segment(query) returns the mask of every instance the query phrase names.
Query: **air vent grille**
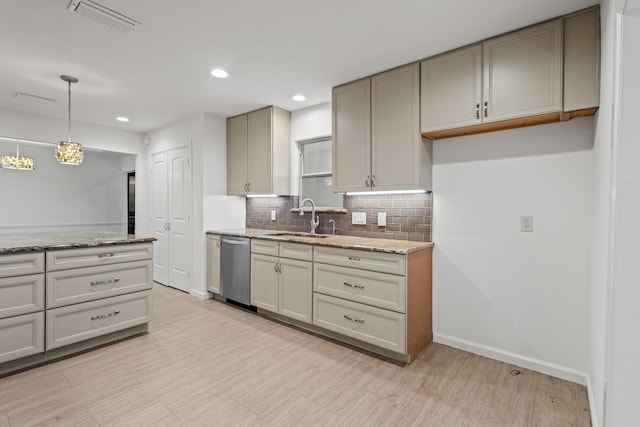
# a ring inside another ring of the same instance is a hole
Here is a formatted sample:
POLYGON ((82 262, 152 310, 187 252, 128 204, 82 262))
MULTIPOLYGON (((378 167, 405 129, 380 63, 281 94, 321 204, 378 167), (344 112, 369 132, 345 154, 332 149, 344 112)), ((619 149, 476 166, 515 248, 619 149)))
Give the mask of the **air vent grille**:
POLYGON ((91 0, 71 0, 67 8, 70 11, 82 15, 118 30, 127 33, 134 32, 141 23, 91 0))

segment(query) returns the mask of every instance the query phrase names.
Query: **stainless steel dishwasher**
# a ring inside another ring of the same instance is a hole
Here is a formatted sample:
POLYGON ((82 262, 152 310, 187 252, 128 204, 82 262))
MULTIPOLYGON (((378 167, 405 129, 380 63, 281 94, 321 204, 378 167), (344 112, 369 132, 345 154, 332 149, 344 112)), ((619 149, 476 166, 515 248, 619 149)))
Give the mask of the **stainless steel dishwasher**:
POLYGON ((220 265, 221 270, 220 279, 221 279, 220 288, 221 295, 227 299, 244 305, 249 306, 251 302, 251 292, 250 281, 251 277, 250 238, 230 236, 221 236, 221 242, 220 265))

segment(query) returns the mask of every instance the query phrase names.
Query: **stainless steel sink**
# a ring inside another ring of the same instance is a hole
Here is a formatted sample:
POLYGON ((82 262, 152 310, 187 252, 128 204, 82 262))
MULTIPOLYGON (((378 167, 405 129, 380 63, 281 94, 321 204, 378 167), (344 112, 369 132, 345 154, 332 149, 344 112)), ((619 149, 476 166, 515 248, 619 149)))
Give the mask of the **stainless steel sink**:
POLYGON ((330 236, 326 234, 315 234, 303 232, 278 232, 276 233, 271 233, 264 235, 267 236, 277 236, 288 237, 286 236, 294 237, 315 238, 325 238, 330 236))

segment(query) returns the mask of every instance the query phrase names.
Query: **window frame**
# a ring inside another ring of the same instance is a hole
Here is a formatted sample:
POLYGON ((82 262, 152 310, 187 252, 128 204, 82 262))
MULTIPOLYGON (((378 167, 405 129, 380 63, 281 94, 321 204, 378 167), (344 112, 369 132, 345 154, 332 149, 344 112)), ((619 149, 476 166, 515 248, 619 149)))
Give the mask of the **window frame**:
MULTIPOLYGON (((330 171, 317 172, 306 174, 304 172, 304 161, 303 146, 308 144, 319 143, 327 141, 334 142, 331 134, 321 136, 303 139, 296 141, 299 155, 299 171, 298 175, 299 193, 299 197, 302 197, 303 191, 303 178, 312 178, 333 177, 333 160, 332 162, 330 171)), ((341 211, 344 210, 344 196, 341 206, 316 206, 316 211, 321 212, 341 211)), ((336 194, 340 194, 344 195, 344 193, 334 193, 336 194)))

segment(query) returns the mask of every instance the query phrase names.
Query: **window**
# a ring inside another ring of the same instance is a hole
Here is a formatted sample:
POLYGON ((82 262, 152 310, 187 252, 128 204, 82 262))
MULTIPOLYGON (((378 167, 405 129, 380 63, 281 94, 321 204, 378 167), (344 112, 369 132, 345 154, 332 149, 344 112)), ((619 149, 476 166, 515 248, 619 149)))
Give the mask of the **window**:
POLYGON ((321 208, 343 208, 343 193, 333 193, 332 188, 332 165, 331 136, 324 137, 316 138, 298 141, 300 152, 300 200, 307 198, 311 198, 315 203, 316 207, 321 208))

